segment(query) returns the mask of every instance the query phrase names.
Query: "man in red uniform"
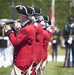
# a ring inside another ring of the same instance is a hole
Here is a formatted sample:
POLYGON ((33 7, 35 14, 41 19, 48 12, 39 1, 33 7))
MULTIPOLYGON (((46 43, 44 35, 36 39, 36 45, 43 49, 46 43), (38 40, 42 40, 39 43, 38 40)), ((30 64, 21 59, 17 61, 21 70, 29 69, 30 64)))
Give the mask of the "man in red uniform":
POLYGON ((35 42, 35 46, 34 53, 33 58, 34 56, 33 61, 33 69, 34 69, 31 75, 37 75, 37 72, 40 66, 41 61, 42 57, 42 53, 43 43, 43 30, 42 26, 38 21, 40 20, 36 19, 38 18, 36 17, 41 15, 41 10, 38 8, 33 8, 34 12, 35 21, 33 22, 35 26, 36 33, 35 42), (35 74, 35 72, 36 72, 36 73, 35 74))
MULTIPOLYGON (((19 75, 26 75, 27 73, 27 71, 31 65, 33 61, 33 53, 35 40, 35 36, 36 32, 35 34, 35 28, 33 24, 31 24, 31 22, 28 17, 29 15, 33 15, 33 10, 28 7, 19 5, 17 7, 16 5, 16 10, 17 10, 19 14, 20 12, 19 18, 22 25, 22 27, 17 33, 17 35, 14 34, 16 33, 14 33, 9 25, 6 26, 7 33, 10 40, 12 44, 15 48, 14 53, 14 58, 13 65, 17 68, 21 70, 21 74, 19 75)), ((16 71, 15 69, 15 74, 13 75, 17 75, 16 74, 18 75, 16 71)))
POLYGON ((44 32, 43 44, 42 57, 42 65, 41 68, 43 73, 43 69, 44 70, 47 63, 48 51, 47 47, 48 49, 48 42, 49 42, 51 37, 51 33, 50 33, 48 28, 51 24, 51 21, 50 21, 48 16, 44 16, 44 19, 45 25, 43 25, 43 34, 44 32))

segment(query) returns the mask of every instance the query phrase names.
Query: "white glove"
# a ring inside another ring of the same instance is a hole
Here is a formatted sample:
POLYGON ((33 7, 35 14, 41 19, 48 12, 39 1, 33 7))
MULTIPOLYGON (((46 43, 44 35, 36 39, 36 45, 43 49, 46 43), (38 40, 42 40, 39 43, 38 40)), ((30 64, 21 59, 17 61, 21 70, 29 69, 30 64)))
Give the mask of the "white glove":
POLYGON ((70 36, 69 40, 73 40, 72 36, 71 38, 70 36))
POLYGON ((5 28, 5 32, 6 32, 11 29, 10 25, 6 25, 5 28))
POLYGON ((21 28, 21 24, 19 22, 15 22, 14 27, 17 28, 21 28))
POLYGON ((72 44, 72 41, 70 40, 66 41, 69 43, 67 44, 72 44))
POLYGON ((53 44, 50 42, 47 44, 50 46, 53 44))
POLYGON ((70 44, 72 44, 73 39, 74 38, 70 37, 67 42, 70 44))
POLYGON ((73 27, 74 25, 74 23, 73 23, 69 26, 73 27))
POLYGON ((57 41, 55 40, 51 41, 55 44, 57 41))

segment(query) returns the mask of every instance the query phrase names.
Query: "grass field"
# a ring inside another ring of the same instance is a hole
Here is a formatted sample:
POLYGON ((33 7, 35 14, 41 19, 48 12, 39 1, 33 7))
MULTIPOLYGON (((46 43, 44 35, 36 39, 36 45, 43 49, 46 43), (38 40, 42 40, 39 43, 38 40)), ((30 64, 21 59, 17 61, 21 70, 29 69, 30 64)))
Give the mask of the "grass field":
POLYGON ((49 62, 47 65, 45 72, 44 70, 44 75, 74 75, 74 68, 70 67, 72 68, 63 68, 63 63, 59 62, 49 62))
MULTIPOLYGON (((63 63, 61 62, 49 62, 47 65, 47 66, 44 72, 44 75, 74 75, 74 68, 70 67, 71 68, 65 68, 61 67, 63 66, 63 63)), ((0 71, 0 75, 10 75, 10 74, 12 67, 7 67, 9 68, 1 68, 0 71)))

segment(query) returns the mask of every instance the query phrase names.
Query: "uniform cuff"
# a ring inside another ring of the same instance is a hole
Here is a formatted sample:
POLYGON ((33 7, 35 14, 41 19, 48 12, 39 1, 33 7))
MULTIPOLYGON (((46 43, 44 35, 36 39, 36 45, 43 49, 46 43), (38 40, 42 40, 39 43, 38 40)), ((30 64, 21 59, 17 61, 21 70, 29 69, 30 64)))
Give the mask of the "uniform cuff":
POLYGON ((8 35, 12 32, 13 32, 11 28, 10 30, 7 31, 7 35, 8 35))

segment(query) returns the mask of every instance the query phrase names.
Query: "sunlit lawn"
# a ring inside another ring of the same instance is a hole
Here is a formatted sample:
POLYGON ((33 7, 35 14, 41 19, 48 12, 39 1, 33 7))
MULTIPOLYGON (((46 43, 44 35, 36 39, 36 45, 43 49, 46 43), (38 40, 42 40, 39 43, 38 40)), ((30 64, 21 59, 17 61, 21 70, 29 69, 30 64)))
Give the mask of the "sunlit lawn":
POLYGON ((45 72, 44 70, 44 75, 74 75, 74 68, 70 67, 71 68, 63 68, 63 63, 59 62, 49 62, 47 65, 45 72))
MULTIPOLYGON (((63 62, 49 62, 47 65, 47 66, 44 72, 44 75, 74 75, 74 68, 70 67, 71 68, 63 68, 62 65, 63 67, 63 62)), ((0 75, 10 75, 10 74, 12 67, 7 67, 9 68, 1 68, 0 71, 0 75)))

